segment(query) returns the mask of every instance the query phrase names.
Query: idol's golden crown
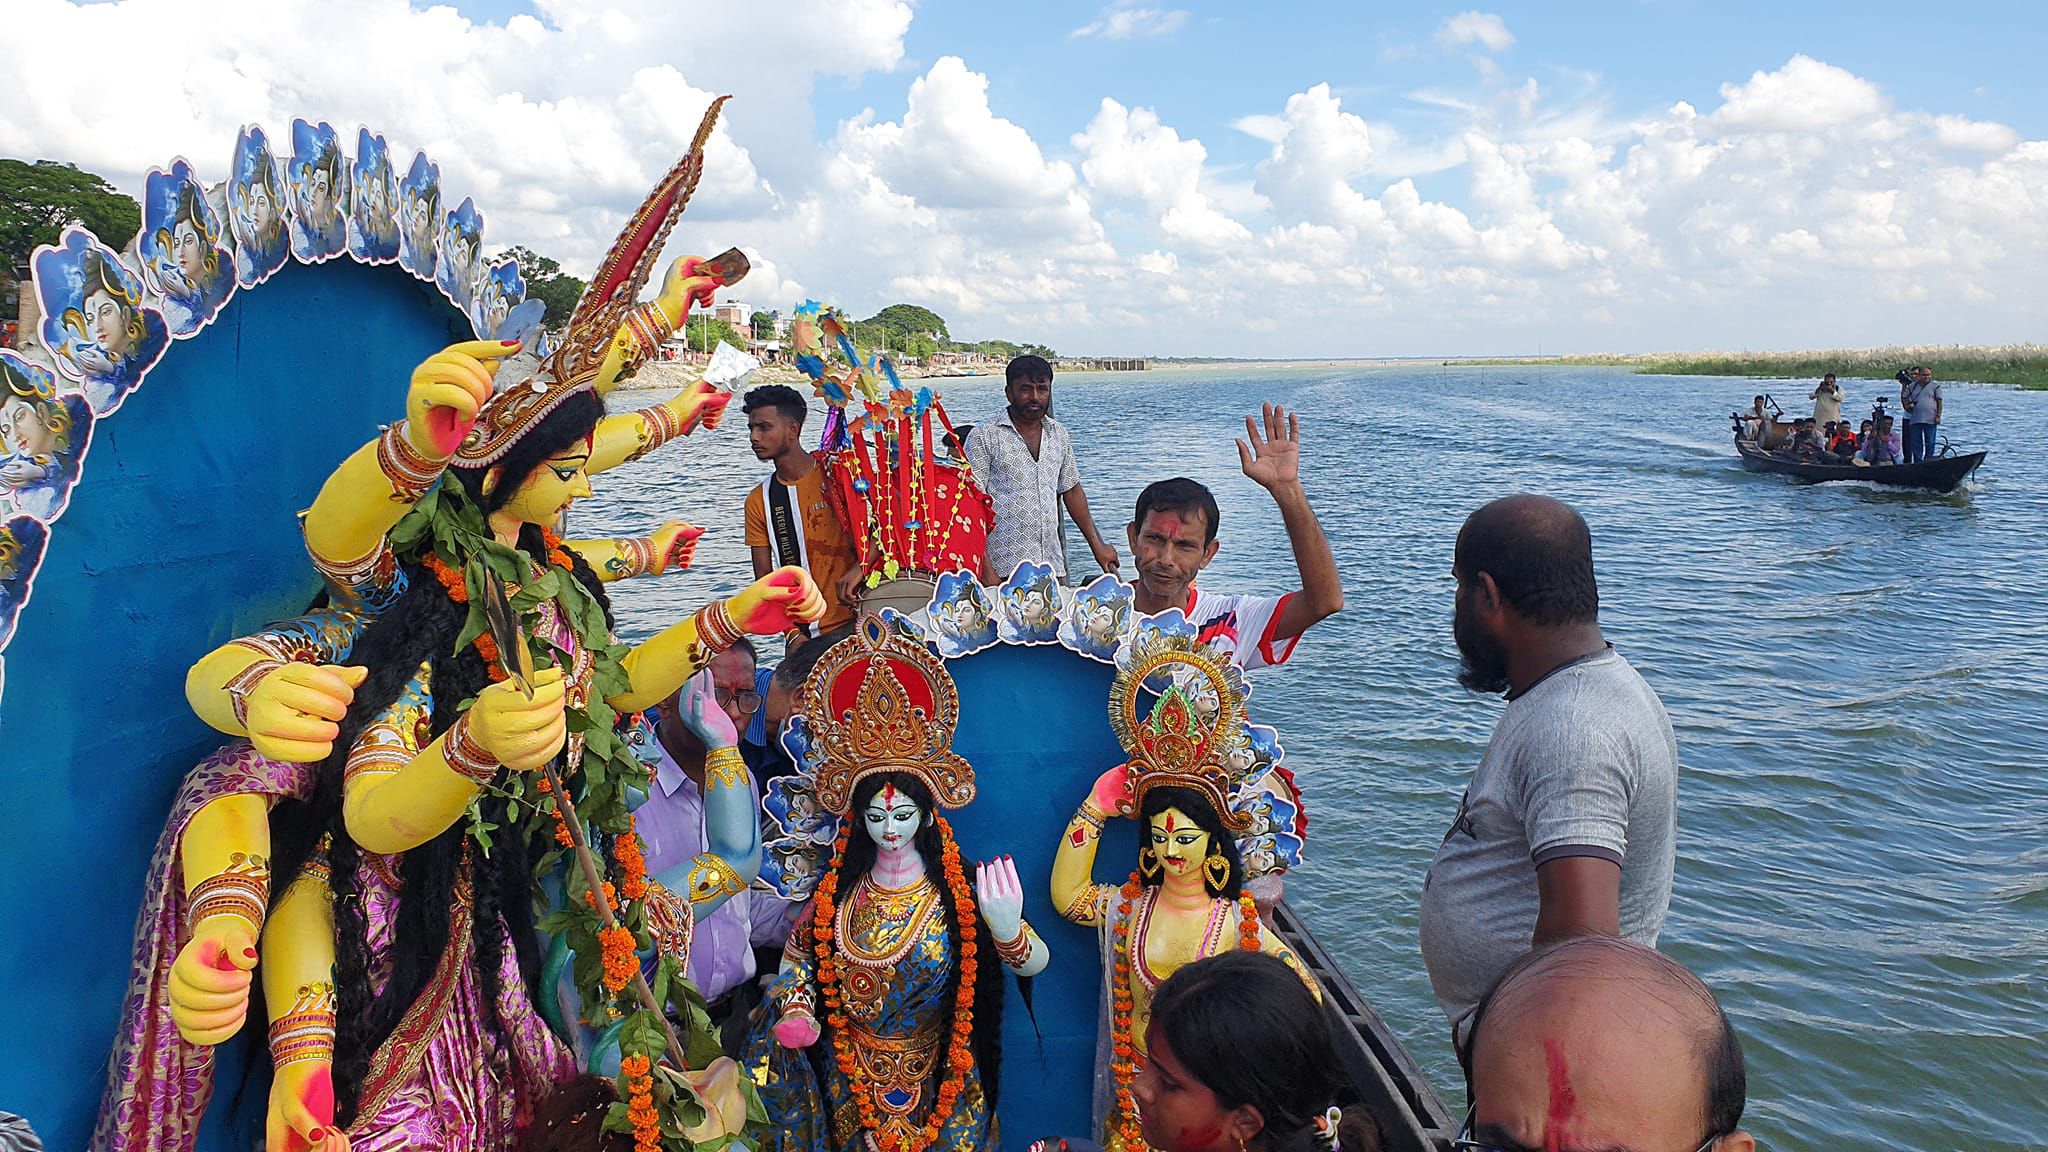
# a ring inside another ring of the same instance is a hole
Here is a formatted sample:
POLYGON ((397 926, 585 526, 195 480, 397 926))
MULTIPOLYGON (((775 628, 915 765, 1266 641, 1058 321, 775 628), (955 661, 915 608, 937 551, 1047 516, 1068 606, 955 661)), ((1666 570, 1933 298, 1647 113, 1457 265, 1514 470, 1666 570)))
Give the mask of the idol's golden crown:
POLYGON ((1230 752, 1245 742, 1246 686, 1236 665, 1210 648, 1183 637, 1154 636, 1136 642, 1129 662, 1112 683, 1109 703, 1110 723, 1129 759, 1131 793, 1129 816, 1136 817, 1149 790, 1168 785, 1190 789, 1206 797, 1227 829, 1242 833, 1250 827, 1251 816, 1233 810, 1232 799, 1242 782, 1230 769, 1230 752), (1148 712, 1141 717, 1141 690, 1155 677, 1165 681, 1148 712))
POLYGON ((907 772, 923 780, 941 808, 956 809, 973 800, 976 791, 972 767, 950 748, 959 713, 958 692, 942 660, 919 641, 888 626, 876 617, 865 617, 856 634, 827 651, 804 684, 798 703, 823 762, 814 781, 820 804, 838 815, 849 811, 854 789, 862 779, 882 772, 907 772))

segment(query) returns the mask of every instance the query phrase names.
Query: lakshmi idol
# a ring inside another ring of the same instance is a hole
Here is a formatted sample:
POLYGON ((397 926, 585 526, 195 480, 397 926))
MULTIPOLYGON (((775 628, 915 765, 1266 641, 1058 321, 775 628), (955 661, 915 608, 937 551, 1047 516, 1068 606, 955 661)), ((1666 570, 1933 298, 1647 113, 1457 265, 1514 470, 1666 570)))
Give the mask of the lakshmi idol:
POLYGON ((1234 802, 1242 781, 1230 752, 1244 742, 1246 686, 1229 659, 1185 638, 1140 639, 1110 688, 1110 722, 1130 761, 1101 775, 1067 826, 1053 864, 1052 899, 1069 921, 1099 928, 1105 985, 1097 1055, 1095 1121, 1113 1152, 1145 1152, 1131 1091, 1138 1072, 1145 1063, 1152 993, 1164 979, 1194 960, 1238 949, 1273 953, 1301 973, 1313 992, 1316 986, 1278 935, 1265 929, 1248 890, 1238 838, 1251 829, 1253 819, 1234 802), (1104 822, 1116 815, 1140 820, 1138 864, 1122 887, 1093 882, 1093 867, 1104 822), (1162 688, 1148 712, 1141 707, 1141 689, 1162 688))
POLYGON ((996 1118, 1004 967, 1025 978, 1044 969, 1050 952, 1022 917, 1023 893, 1014 864, 1006 858, 979 867, 973 887, 942 809, 958 809, 975 797, 973 769, 950 748, 959 706, 955 687, 943 664, 921 641, 869 616, 856 634, 827 651, 804 685, 798 705, 815 751, 807 784, 839 826, 809 914, 793 930, 773 995, 777 1016, 751 1036, 746 1059, 775 1128, 764 1146, 782 1152, 979 1152, 1000 1146, 996 1118))

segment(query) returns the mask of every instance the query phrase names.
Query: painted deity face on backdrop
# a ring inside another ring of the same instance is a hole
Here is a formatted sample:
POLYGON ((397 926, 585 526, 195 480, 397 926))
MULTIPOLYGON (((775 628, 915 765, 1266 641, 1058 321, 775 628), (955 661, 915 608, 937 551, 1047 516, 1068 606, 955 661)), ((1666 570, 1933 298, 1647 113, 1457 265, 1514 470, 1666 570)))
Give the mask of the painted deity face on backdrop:
POLYGON ((0 447, 10 454, 29 457, 49 455, 55 451, 56 432, 45 420, 41 411, 26 398, 9 395, 0 404, 0 447))
POLYGON ((84 311, 91 335, 103 350, 110 356, 118 359, 128 357, 134 350, 134 343, 130 336, 128 324, 129 312, 125 304, 104 288, 95 288, 84 299, 84 311))
POLYGON ((884 784, 863 810, 863 823, 870 837, 883 852, 892 853, 899 852, 912 845, 922 825, 922 814, 915 801, 889 784, 884 784))
POLYGON ((172 254, 178 269, 190 283, 198 284, 204 277, 207 249, 192 222, 186 219, 179 219, 172 232, 172 254))
POLYGON ((1210 834, 1179 808, 1170 808, 1151 818, 1149 833, 1150 844, 1169 878, 1184 878, 1192 876, 1199 880, 1204 862, 1209 854, 1210 834))
POLYGON ((590 458, 591 440, 587 438, 549 457, 522 483, 520 488, 502 508, 503 512, 525 522, 551 527, 574 500, 591 496, 592 489, 585 469, 590 458))
POLYGON ((278 227, 279 221, 277 207, 266 184, 259 181, 249 184, 245 200, 251 225, 258 236, 269 235, 278 227))
POLYGON ((325 167, 316 167, 308 173, 306 183, 306 198, 308 214, 316 219, 325 220, 333 214, 335 208, 330 173, 325 167))

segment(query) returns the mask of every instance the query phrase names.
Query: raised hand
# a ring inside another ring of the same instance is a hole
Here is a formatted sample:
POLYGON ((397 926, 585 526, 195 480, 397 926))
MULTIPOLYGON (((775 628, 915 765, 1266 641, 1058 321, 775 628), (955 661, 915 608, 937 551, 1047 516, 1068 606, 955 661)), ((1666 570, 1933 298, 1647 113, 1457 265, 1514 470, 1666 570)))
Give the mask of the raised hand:
POLYGON ((704 745, 707 750, 733 748, 738 745, 738 732, 731 718, 716 700, 716 691, 710 670, 706 668, 692 676, 678 695, 678 712, 685 725, 704 745))
POLYGON ((1299 479, 1299 438, 1298 415, 1269 403, 1262 405, 1264 431, 1263 438, 1256 417, 1246 416, 1247 438, 1236 442, 1244 475, 1266 489, 1297 483, 1299 479))
POLYGON ((664 277, 658 296, 659 301, 675 312, 679 326, 686 309, 691 306, 709 307, 720 282, 715 276, 698 272, 702 257, 684 256, 672 262, 664 277))
POLYGON ((534 697, 528 700, 510 680, 492 684, 481 691, 466 715, 471 734, 495 759, 515 772, 539 769, 559 752, 567 738, 564 714, 565 682, 560 667, 541 669, 534 677, 534 697))
POLYGON ((759 635, 774 635, 821 618, 825 609, 825 602, 808 571, 793 565, 773 570, 725 603, 731 618, 743 631, 759 635))
POLYGON ((1087 803, 1099 816, 1108 817, 1134 814, 1132 810, 1134 806, 1128 765, 1119 765, 1102 773, 1093 784, 1087 803))
POLYGON ((168 989, 169 1010, 182 1038, 189 1043, 208 1046, 220 1044, 239 1032, 246 1017, 253 971, 258 961, 255 934, 246 921, 236 916, 212 916, 201 921, 173 962, 168 989))
POLYGON ((994 939, 1005 942, 1014 940, 1021 930, 1024 899, 1023 887, 1014 861, 1007 855, 989 863, 977 864, 975 889, 977 903, 994 939))
POLYGON ((678 570, 690 568, 698 542, 705 530, 680 520, 672 520, 664 523, 652 533, 653 555, 651 574, 660 575, 672 567, 678 570))
POLYGON ((276 1070, 269 1097, 265 1129, 265 1152, 348 1152, 350 1144, 345 1132, 333 1123, 334 1103, 330 1063, 324 1060, 303 1060, 286 1064, 276 1070))
POLYGON ((262 678, 246 697, 246 729, 257 753, 276 761, 310 763, 326 759, 339 732, 338 723, 346 715, 355 691, 367 678, 368 668, 291 662, 280 666, 262 678))
POLYGON ((706 381, 698 380, 682 390, 671 402, 683 420, 683 435, 687 435, 700 425, 711 430, 717 429, 732 398, 732 393, 721 391, 706 381))
POLYGON ((416 451, 435 461, 450 458, 472 427, 479 409, 492 395, 496 361, 519 352, 519 341, 491 341, 458 342, 432 355, 415 367, 407 399, 406 437, 416 451))

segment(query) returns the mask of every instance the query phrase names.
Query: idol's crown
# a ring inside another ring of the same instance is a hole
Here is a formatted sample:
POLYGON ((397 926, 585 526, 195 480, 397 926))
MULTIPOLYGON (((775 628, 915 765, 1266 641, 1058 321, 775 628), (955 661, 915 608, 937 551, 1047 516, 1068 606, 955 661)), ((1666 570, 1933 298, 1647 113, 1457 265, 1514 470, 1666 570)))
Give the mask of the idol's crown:
POLYGON ((805 683, 798 704, 824 761, 814 780, 819 801, 827 811, 843 814, 850 809, 854 788, 867 776, 888 772, 907 772, 922 779, 941 808, 959 808, 974 798, 973 768, 950 748, 959 713, 958 692, 942 661, 921 642, 872 617, 865 617, 856 634, 827 651, 805 683))
POLYGON ((1162 785, 1186 788, 1205 796, 1227 828, 1240 833, 1250 827, 1250 814, 1234 811, 1233 798, 1242 781, 1232 770, 1230 751, 1245 743, 1245 686, 1241 673, 1228 658, 1187 638, 1161 635, 1141 638, 1134 645, 1129 662, 1112 683, 1109 705, 1111 723, 1129 759, 1131 808, 1125 815, 1137 816, 1147 792, 1162 785), (1141 696, 1150 690, 1158 693, 1149 710, 1144 708, 1141 696))

